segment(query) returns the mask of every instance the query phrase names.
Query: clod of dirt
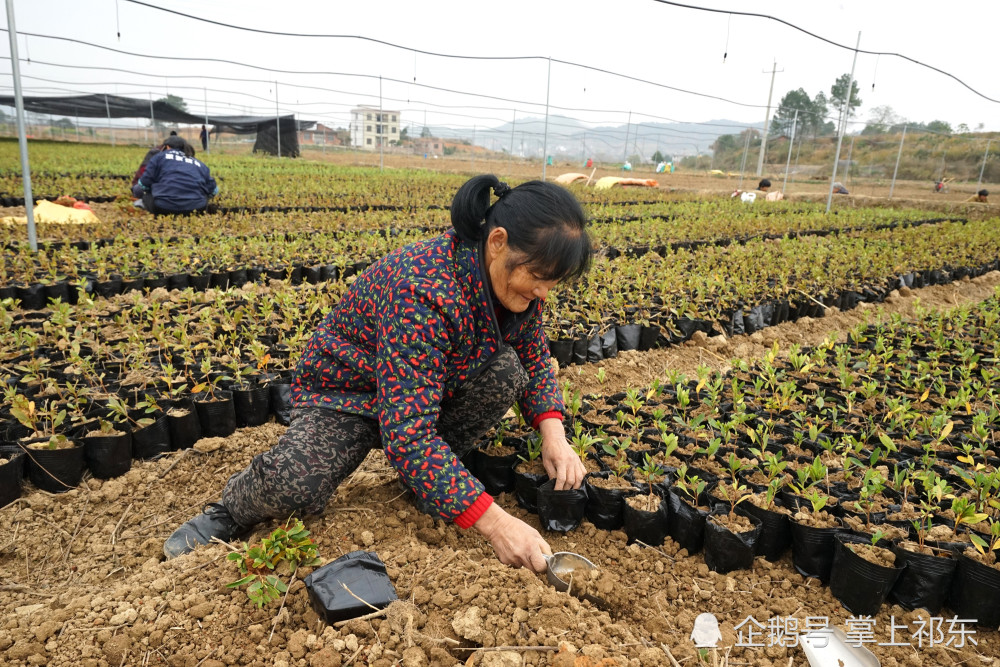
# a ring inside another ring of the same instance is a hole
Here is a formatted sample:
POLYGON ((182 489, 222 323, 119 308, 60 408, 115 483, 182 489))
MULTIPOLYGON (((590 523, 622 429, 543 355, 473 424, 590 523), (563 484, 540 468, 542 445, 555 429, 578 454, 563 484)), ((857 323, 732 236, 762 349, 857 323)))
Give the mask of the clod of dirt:
POLYGON ((118 665, 122 664, 123 658, 129 650, 131 645, 130 639, 125 635, 116 635, 107 641, 103 647, 104 655, 108 660, 109 664, 118 665))
POLYGON ((485 633, 484 632, 482 618, 482 611, 478 606, 473 606, 463 611, 459 611, 455 616, 452 622, 452 627, 457 635, 473 642, 480 643, 485 633))

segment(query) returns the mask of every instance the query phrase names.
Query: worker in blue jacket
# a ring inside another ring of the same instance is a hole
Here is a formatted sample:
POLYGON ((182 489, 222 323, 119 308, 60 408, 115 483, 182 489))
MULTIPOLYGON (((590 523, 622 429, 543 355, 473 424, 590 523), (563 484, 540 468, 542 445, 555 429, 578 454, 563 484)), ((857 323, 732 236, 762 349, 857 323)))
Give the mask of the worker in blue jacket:
POLYGON ((382 451, 422 510, 465 529, 474 528, 490 542, 502 563, 544 571, 550 548, 537 530, 502 509, 461 461, 516 402, 524 418, 542 437, 542 462, 557 491, 580 487, 586 469, 567 441, 563 425, 563 399, 550 360, 542 319, 544 297, 557 283, 578 277, 588 270, 592 251, 582 207, 568 190, 551 183, 532 181, 511 188, 490 174, 470 179, 456 194, 451 207, 452 229, 442 235, 401 247, 370 266, 354 282, 308 341, 292 382, 292 422, 277 444, 230 478, 219 500, 178 528, 163 545, 166 557, 175 557, 216 538, 229 541, 264 520, 322 511, 339 484, 375 449, 382 451))
POLYGON ((219 193, 218 187, 207 166, 197 159, 186 155, 184 149, 187 142, 179 136, 169 136, 160 151, 150 159, 141 177, 133 188, 133 195, 142 198, 144 208, 153 214, 184 214, 206 209, 209 198, 219 193))

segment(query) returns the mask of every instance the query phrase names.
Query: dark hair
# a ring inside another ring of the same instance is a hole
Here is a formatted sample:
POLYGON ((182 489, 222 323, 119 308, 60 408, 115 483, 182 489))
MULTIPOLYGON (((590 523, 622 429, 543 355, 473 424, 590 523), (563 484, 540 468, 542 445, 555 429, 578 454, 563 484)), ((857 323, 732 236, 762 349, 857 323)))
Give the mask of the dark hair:
POLYGON ((172 130, 169 136, 178 136, 178 134, 176 130, 172 130))
POLYGON ((164 145, 172 149, 179 150, 183 151, 187 142, 182 138, 176 135, 171 135, 164 141, 164 145))
POLYGON ((766 179, 763 179, 759 182, 758 189, 761 189, 765 187, 771 187, 772 184, 771 184, 770 180, 765 178, 766 179))
POLYGON ((989 195, 988 190, 984 189, 980 189, 977 194, 981 196, 985 197, 989 195))
POLYGON ((475 176, 460 187, 451 203, 451 223, 461 239, 468 242, 481 242, 495 227, 506 229, 509 245, 513 250, 524 255, 523 264, 530 266, 541 277, 547 280, 572 280, 585 274, 590 267, 592 247, 586 228, 586 215, 576 198, 566 189, 556 184, 535 180, 510 188, 493 174, 475 176), (491 206, 490 190, 499 197, 491 206))

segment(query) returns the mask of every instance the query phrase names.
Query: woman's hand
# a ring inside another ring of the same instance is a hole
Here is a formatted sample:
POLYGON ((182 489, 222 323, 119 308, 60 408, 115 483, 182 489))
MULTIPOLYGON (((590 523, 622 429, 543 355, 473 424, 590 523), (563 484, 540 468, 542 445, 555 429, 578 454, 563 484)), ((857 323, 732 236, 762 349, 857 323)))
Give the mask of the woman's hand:
POLYGON ((556 479, 554 490, 565 490, 579 488, 583 481, 586 470, 580 458, 567 442, 564 429, 561 420, 554 418, 542 420, 539 424, 539 431, 543 439, 542 448, 542 457, 543 465, 550 479, 556 479))
POLYGON ((479 532, 491 543, 498 558, 502 563, 519 567, 526 567, 536 572, 545 572, 547 567, 544 555, 551 555, 552 551, 548 544, 535 529, 518 519, 506 513, 501 507, 494 503, 488 508, 474 525, 479 532))

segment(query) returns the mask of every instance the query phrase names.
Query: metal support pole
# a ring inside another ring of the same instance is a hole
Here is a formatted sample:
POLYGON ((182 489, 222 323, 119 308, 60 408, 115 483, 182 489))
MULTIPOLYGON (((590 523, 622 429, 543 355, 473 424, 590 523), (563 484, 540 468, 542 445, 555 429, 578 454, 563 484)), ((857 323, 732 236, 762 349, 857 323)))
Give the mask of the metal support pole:
POLYGON ((210 140, 208 126, 208 118, 207 95, 207 88, 203 88, 204 96, 205 118, 205 132, 206 130, 205 151, 206 153, 210 152, 209 146, 210 144, 210 140))
POLYGON ((472 138, 472 142, 471 149, 472 147, 471 156, 471 171, 475 174, 475 144, 476 128, 475 124, 473 128, 472 138))
POLYGON ((752 132, 752 128, 748 127, 746 130, 746 137, 745 146, 740 167, 740 178, 737 189, 741 189, 744 177, 744 173, 752 132))
POLYGON ((275 91, 276 113, 276 126, 277 148, 277 157, 281 158, 281 144, 280 113, 278 97, 278 82, 275 80, 275 91))
POLYGON ((630 130, 630 125, 631 111, 629 111, 625 138, 624 145, 623 156, 623 160, 621 172, 624 177, 624 165, 627 160, 628 155, 628 141, 630 130))
POLYGON ((981 186, 985 169, 986 164, 992 139, 989 139, 988 141, 986 150, 984 154, 984 157, 977 185, 977 191, 981 186))
POLYGON ((512 127, 510 145, 510 150, 508 160, 508 173, 510 170, 509 164, 512 158, 514 147, 514 143, 516 123, 516 109, 513 110, 512 127))
POLYGON ((830 182, 826 212, 829 213, 832 203, 833 185, 836 180, 837 171, 842 143, 843 135, 846 128, 847 117, 850 107, 850 102, 852 98, 854 81, 853 75, 855 70, 858 51, 860 44, 861 31, 859 31, 850 75, 849 76, 849 87, 847 93, 841 112, 841 120, 839 130, 833 170, 830 182))
POLYGON ((156 130, 155 129, 155 117, 154 106, 151 93, 150 91, 149 95, 150 113, 151 125, 153 129, 155 135, 156 130))
POLYGON ((892 181, 888 198, 891 200, 893 193, 896 180, 905 138, 906 130, 906 126, 904 125, 896 160, 892 181))
POLYGON ((25 125, 25 116, 21 86, 17 42, 17 36, 14 13, 13 0, 6 0, 6 8, 12 70, 15 98, 16 121, 18 134, 26 215, 29 246, 33 252, 37 252, 38 248, 33 207, 33 202, 25 125))
POLYGON ((382 78, 380 74, 379 79, 379 110, 376 127, 377 132, 376 133, 379 145, 379 153, 380 163, 379 161, 380 172, 382 172, 384 167, 383 147, 384 145, 384 119, 382 111, 382 107, 383 103, 382 98, 382 78))
POLYGON ((788 179, 792 149, 794 144, 797 125, 797 119, 798 111, 796 108, 793 120, 793 126, 791 134, 788 153, 786 161, 786 166, 781 193, 784 195, 788 179))
POLYGON ((773 61, 772 74, 766 111, 765 118, 765 122, 762 135, 762 143, 757 167, 756 176, 759 177, 762 175, 763 164, 765 159, 766 147, 769 131, 769 116, 776 70, 776 61, 773 61))
POLYGON ((113 128, 111 124, 111 118, 110 111, 107 94, 104 95, 105 99, 106 107, 111 144, 114 148, 115 144, 115 137, 113 128))
POLYGON ((546 101, 546 105, 543 142, 542 171, 542 180, 546 181, 547 149, 547 136, 549 116, 550 83, 551 81, 551 58, 548 58, 546 101))
POLYGON ((845 182, 849 180, 849 175, 853 150, 853 147, 855 142, 856 136, 852 136, 851 145, 850 143, 847 159, 846 161, 847 163, 845 168, 844 179, 845 182))

